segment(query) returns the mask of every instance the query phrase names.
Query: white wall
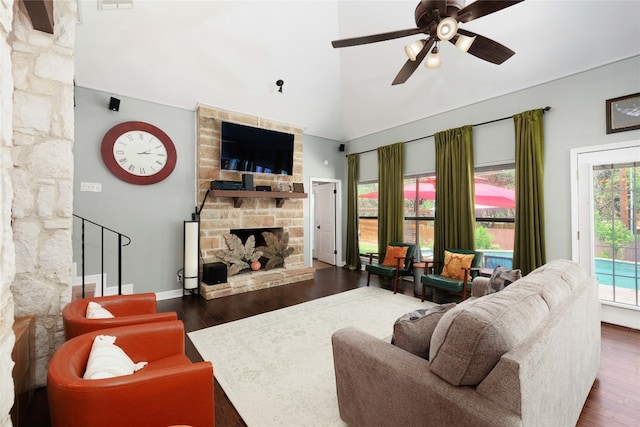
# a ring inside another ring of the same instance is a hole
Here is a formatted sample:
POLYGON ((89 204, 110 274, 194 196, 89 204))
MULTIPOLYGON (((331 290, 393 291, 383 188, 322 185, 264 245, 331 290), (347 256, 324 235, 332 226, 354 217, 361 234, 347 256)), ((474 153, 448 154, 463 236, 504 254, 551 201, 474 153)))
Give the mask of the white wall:
MULTIPOLYGON (((462 108, 350 141, 347 145, 349 153, 360 152, 396 142, 409 140, 433 134, 438 131, 510 116, 524 111, 551 106, 552 110, 545 114, 545 208, 547 259, 571 258, 571 245, 570 150, 574 148, 640 139, 640 130, 624 132, 607 135, 605 123, 605 100, 638 92, 640 88, 640 56, 631 58, 504 96, 462 108)), ((507 120, 473 128, 474 160, 477 166, 513 162, 515 157, 513 120, 507 120)), ((433 137, 407 144, 405 148, 405 174, 432 172, 435 170, 433 137)), ((360 161, 360 180, 377 180, 377 156, 374 151, 362 155, 360 161)))

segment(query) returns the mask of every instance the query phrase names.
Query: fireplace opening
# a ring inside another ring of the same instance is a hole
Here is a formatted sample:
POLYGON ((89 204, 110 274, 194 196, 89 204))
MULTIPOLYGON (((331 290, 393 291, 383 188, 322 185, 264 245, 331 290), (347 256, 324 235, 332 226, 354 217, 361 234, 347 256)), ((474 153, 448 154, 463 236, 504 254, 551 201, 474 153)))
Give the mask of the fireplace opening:
MULTIPOLYGON (((266 242, 262 234, 265 231, 273 233, 279 240, 284 234, 284 229, 281 227, 277 228, 253 228, 235 229, 231 229, 229 232, 239 237, 243 244, 245 244, 248 238, 253 235, 255 239, 255 247, 257 248, 260 246, 266 246, 266 242)), ((262 256, 259 260, 261 264, 261 269, 264 269, 268 260, 268 259, 262 256)))

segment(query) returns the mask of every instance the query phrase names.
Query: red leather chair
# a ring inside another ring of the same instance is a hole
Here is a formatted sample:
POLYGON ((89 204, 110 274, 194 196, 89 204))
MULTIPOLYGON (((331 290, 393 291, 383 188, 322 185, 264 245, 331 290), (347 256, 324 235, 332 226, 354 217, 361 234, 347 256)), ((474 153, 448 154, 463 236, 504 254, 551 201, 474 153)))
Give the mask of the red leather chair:
POLYGON ((102 329, 145 323, 177 320, 177 314, 173 312, 157 312, 156 297, 154 293, 145 293, 141 294, 108 296, 82 299, 70 302, 62 311, 66 340, 82 334, 102 329), (86 319, 86 312, 87 306, 91 301, 96 302, 115 316, 114 318, 94 319, 86 319))
POLYGON ((47 393, 52 427, 125 427, 187 425, 197 427, 214 427, 214 376, 211 362, 192 363, 184 354, 185 337, 183 323, 179 320, 121 327, 90 332, 68 340, 53 354, 48 369, 47 393), (147 366, 132 374, 113 378, 90 380, 83 379, 89 355, 95 336, 104 334, 117 337, 115 343, 134 361, 148 361, 147 366))

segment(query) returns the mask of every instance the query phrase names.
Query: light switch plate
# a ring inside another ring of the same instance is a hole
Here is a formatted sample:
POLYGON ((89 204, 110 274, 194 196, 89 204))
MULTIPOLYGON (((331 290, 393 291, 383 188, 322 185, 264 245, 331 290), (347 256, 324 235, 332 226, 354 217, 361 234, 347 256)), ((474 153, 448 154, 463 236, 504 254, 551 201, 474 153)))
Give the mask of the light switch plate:
POLYGON ((101 192, 101 183, 83 182, 81 182, 80 187, 80 191, 85 192, 101 192))

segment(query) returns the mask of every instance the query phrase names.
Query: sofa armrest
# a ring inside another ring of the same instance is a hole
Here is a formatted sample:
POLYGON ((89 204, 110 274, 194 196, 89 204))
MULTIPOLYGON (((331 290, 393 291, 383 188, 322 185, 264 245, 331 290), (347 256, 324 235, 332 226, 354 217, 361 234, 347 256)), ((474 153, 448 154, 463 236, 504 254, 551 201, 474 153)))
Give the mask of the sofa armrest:
POLYGON ((489 294, 494 292, 490 285, 490 278, 481 276, 477 276, 479 277, 474 278, 472 282, 472 297, 481 297, 489 294))
POLYGON ((340 416, 350 427, 380 425, 382 419, 389 426, 425 425, 428 419, 429 425, 484 426, 500 426, 521 425, 519 417, 476 393, 475 388, 452 386, 431 372, 427 361, 355 328, 350 327, 336 331, 332 337, 335 373, 340 416))

